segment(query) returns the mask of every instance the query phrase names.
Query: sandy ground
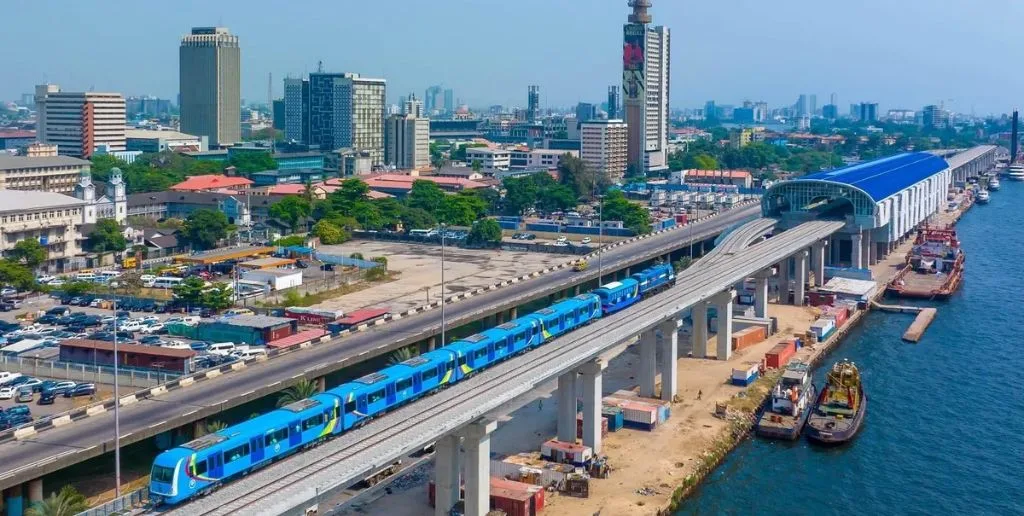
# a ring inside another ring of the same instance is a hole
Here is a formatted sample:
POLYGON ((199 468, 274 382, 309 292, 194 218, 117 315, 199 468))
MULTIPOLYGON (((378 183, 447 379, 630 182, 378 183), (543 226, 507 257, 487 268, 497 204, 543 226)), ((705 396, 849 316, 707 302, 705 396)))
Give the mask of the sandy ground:
MULTIPOLYGON (((316 306, 318 308, 352 310, 367 307, 382 307, 396 313, 440 299, 441 289, 440 246, 399 242, 355 241, 340 245, 320 247, 320 252, 347 256, 358 251, 367 259, 382 256, 388 258, 388 269, 400 273, 400 279, 326 301, 316 306)), ((454 247, 445 247, 445 283, 447 296, 482 287, 548 267, 569 261, 571 256, 539 253, 462 249, 454 247)))

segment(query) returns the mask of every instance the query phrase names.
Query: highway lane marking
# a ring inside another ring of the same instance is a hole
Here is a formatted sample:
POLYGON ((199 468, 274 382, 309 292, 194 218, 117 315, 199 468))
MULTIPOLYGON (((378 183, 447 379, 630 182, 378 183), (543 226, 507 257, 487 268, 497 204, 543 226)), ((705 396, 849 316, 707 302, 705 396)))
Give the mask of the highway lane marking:
POLYGON ((147 428, 151 428, 150 429, 158 427, 167 423, 167 420, 162 421, 151 425, 147 428))
POLYGON ((255 393, 255 390, 251 390, 249 391, 244 393, 239 396, 241 397, 245 397, 251 395, 255 393))

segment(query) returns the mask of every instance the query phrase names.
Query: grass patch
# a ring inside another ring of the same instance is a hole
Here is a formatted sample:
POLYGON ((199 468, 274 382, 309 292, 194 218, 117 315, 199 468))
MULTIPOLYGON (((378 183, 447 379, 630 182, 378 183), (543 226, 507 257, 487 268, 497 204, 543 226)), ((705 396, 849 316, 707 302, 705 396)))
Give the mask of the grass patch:
POLYGON ((337 288, 315 293, 307 293, 301 296, 287 295, 279 301, 267 303, 268 302, 257 302, 257 305, 265 307, 310 306, 321 303, 327 300, 364 290, 379 284, 386 283, 398 279, 401 273, 394 271, 389 271, 378 279, 361 281, 353 284, 343 284, 337 288))
POLYGON ((783 373, 783 369, 775 369, 769 371, 746 388, 741 395, 734 396, 726 404, 730 410, 742 412, 748 414, 753 414, 761 406, 768 395, 783 373))

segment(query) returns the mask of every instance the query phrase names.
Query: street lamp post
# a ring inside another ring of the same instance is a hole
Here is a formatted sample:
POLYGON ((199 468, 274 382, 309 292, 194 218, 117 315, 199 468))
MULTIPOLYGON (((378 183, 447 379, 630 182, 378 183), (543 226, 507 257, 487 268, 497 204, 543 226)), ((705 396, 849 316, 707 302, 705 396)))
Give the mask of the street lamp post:
POLYGON ((441 312, 440 346, 446 345, 445 334, 446 317, 445 310, 445 280, 444 276, 445 262, 445 225, 440 223, 441 243, 441 279, 440 288, 441 304, 440 303, 441 312))
POLYGON ((599 237, 598 260, 599 277, 598 278, 598 287, 603 283, 603 269, 602 265, 603 249, 603 203, 604 195, 598 195, 599 203, 599 237))
POLYGON ((112 304, 115 317, 113 323, 113 346, 114 396, 114 402, 115 455, 115 498, 120 498, 121 494, 120 446, 119 413, 120 398, 119 393, 118 370, 118 349, 117 320, 116 316, 117 310, 116 298, 112 304))

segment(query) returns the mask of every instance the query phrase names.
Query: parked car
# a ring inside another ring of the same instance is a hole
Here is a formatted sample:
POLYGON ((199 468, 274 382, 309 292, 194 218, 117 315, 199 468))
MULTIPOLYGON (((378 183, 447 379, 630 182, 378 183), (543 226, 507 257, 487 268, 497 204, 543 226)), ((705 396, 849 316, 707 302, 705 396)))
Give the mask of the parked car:
POLYGON ((298 268, 303 269, 305 269, 309 267, 308 263, 302 260, 296 260, 295 264, 298 268))
POLYGON ((17 403, 25 403, 32 402, 34 398, 34 390, 31 388, 20 387, 18 390, 13 400, 17 403))
POLYGON ((139 343, 145 345, 158 345, 162 341, 162 337, 155 335, 147 335, 138 339, 139 343))
POLYGON ((568 238, 565 236, 561 236, 557 238, 557 243, 566 243, 568 242, 568 238))
POLYGON ((208 342, 202 341, 197 341, 189 344, 190 348, 195 351, 205 351, 209 349, 210 345, 208 342))
POLYGON ((5 288, 0 289, 0 296, 6 297, 7 296, 12 296, 17 294, 17 290, 13 288, 7 287, 3 287, 5 288))
POLYGON ((590 237, 586 237, 581 240, 581 244, 587 244, 591 243, 592 239, 590 237))
POLYGON ((17 390, 16 387, 9 386, 0 387, 0 400, 8 400, 13 398, 17 390))
POLYGON ((18 415, 22 415, 31 416, 30 407, 26 405, 15 405, 3 411, 5 415, 10 416, 18 415))
POLYGON ((334 264, 326 263, 325 263, 320 266, 320 270, 325 271, 334 271, 335 269, 334 264))
POLYGON ((94 384, 90 383, 77 384, 73 389, 66 390, 63 397, 70 397, 91 396, 96 393, 96 388, 94 384))
POLYGON ((64 306, 60 306, 54 307, 46 311, 45 315, 51 315, 55 317, 60 317, 69 315, 71 312, 70 306, 64 306))
POLYGON ((19 388, 24 389, 29 389, 35 392, 41 391, 43 381, 36 378, 31 378, 19 385, 19 388))
POLYGON ((149 335, 155 335, 157 334, 168 333, 163 323, 154 323, 144 327, 139 331, 144 334, 149 335))
POLYGON ((57 396, 63 394, 50 390, 46 390, 41 393, 37 401, 37 405, 46 405, 53 404, 55 401, 57 396))
POLYGON ((531 233, 527 233, 524 235, 524 239, 527 240, 534 240, 536 239, 536 235, 531 233))
POLYGON ((68 391, 74 389, 77 384, 71 381, 59 381, 53 385, 48 388, 41 391, 43 393, 52 393, 58 395, 62 395, 68 391))

